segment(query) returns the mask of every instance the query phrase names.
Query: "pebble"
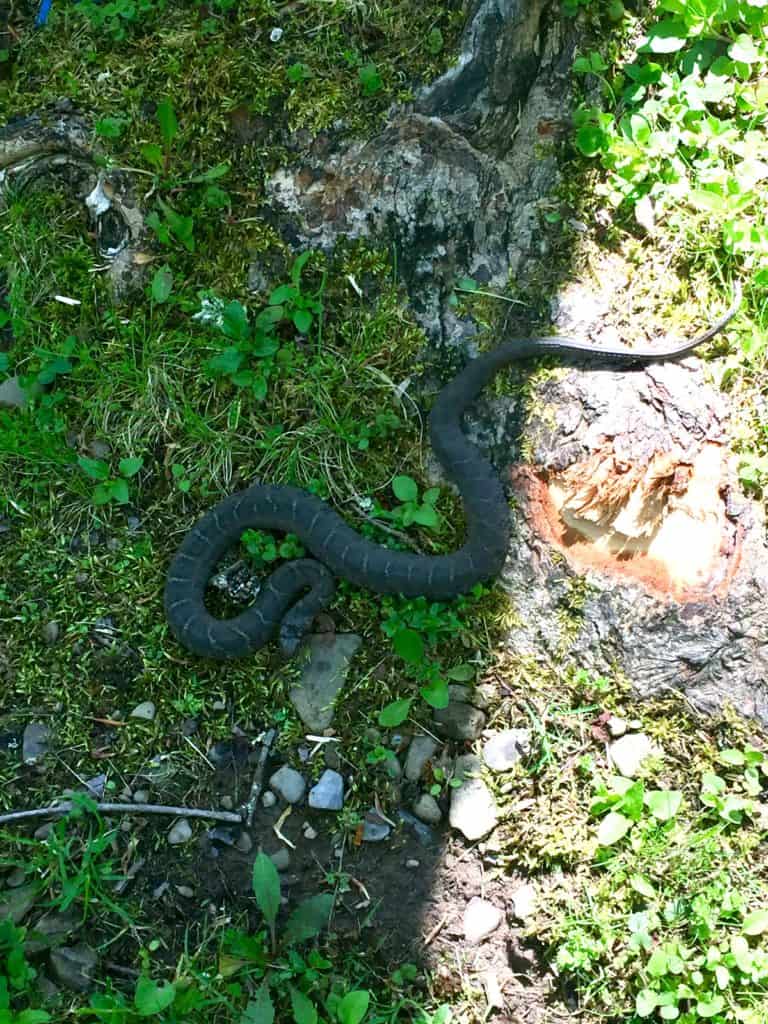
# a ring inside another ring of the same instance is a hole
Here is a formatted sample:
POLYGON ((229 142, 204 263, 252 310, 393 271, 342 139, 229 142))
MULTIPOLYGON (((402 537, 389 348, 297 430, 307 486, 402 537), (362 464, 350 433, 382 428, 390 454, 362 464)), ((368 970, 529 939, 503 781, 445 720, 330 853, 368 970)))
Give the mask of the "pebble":
POLYGON ((378 842, 388 838, 391 832, 391 825, 382 818, 373 806, 367 812, 364 818, 362 838, 363 842, 378 842))
POLYGON ((344 780, 340 774, 330 769, 326 769, 315 786, 309 791, 309 805, 312 809, 337 811, 342 809, 344 801, 344 780))
POLYGON ((619 738, 626 734, 628 727, 628 723, 626 719, 616 716, 612 716, 607 723, 607 727, 610 734, 613 738, 619 738))
POLYGON ((306 790, 306 783, 304 777, 297 771, 288 765, 284 765, 270 777, 269 784, 272 789, 289 804, 299 803, 304 797, 306 790))
POLYGON ((420 862, 417 860, 412 858, 405 861, 405 867, 410 870, 417 870, 420 866, 420 862))
POLYGON ((247 831, 243 830, 238 837, 234 847, 241 853, 249 853, 254 845, 251 836, 247 831))
POLYGON ((455 765, 455 777, 463 780, 462 785, 451 790, 451 801, 449 818, 451 826, 459 830, 471 841, 483 838, 494 828, 497 822, 497 808, 493 796, 481 778, 467 778, 468 773, 479 772, 481 765, 480 759, 474 755, 469 754, 457 758, 455 765))
POLYGON ((24 730, 22 742, 22 759, 25 764, 35 764, 41 760, 48 751, 51 735, 50 730, 46 724, 39 722, 30 722, 24 730))
POLYGON ((266 808, 270 808, 274 806, 277 802, 277 798, 275 794, 270 791, 265 791, 262 796, 262 805, 266 808))
POLYGON ((190 886, 182 885, 177 885, 176 888, 177 892, 183 897, 191 900, 194 896, 194 890, 190 886))
POLYGON ((472 944, 479 944, 500 926, 503 916, 502 911, 491 903, 478 897, 474 897, 467 905, 463 917, 463 926, 465 939, 472 944))
POLYGON ((81 992, 89 991, 93 986, 93 975, 97 962, 97 954, 88 946, 82 943, 69 947, 63 946, 51 951, 50 958, 51 969, 57 981, 71 990, 81 992))
POLYGON ((512 899, 514 911, 514 915, 519 921, 524 921, 534 914, 536 907, 536 888, 530 883, 524 883, 512 893, 512 899))
POLYGON ((412 814, 401 808, 397 812, 397 817, 414 832, 420 844, 424 846, 432 846, 437 842, 437 838, 431 827, 421 821, 412 814))
POLYGON ((269 855, 275 867, 279 872, 283 872, 287 870, 291 863, 291 859, 290 852, 285 848, 281 848, 269 855))
POLYGON ((16 867, 4 880, 4 884, 9 888, 16 888, 22 885, 26 878, 26 873, 22 867, 16 867))
POLYGON ((619 774, 630 779, 637 775, 643 763, 648 757, 658 755, 662 753, 653 743, 649 737, 643 733, 626 734, 609 745, 608 752, 610 760, 619 774))
POLYGON ((465 741, 470 741, 479 737, 486 725, 486 717, 483 712, 471 705, 459 702, 450 704, 445 708, 436 710, 433 717, 436 727, 445 735, 453 739, 465 741))
POLYGON ((168 842, 172 845, 180 845, 188 841, 192 836, 192 829, 187 819, 181 818, 173 824, 168 833, 168 842))
POLYGON ((161 898, 167 891, 170 887, 170 883, 166 880, 158 884, 154 889, 152 893, 153 898, 157 900, 161 898))
POLYGON ((150 798, 150 794, 148 790, 139 789, 133 792, 132 798, 133 802, 138 804, 143 803, 148 803, 150 798))
POLYGON ((483 760, 490 769, 497 772, 508 771, 525 756, 530 753, 531 745, 531 734, 529 729, 509 729, 498 733, 488 739, 483 748, 483 760))
POLYGON ((281 27, 275 27, 271 29, 269 38, 272 43, 277 43, 283 38, 284 31, 281 27))
POLYGON ((419 819, 428 824, 433 825, 439 824, 442 819, 442 812, 435 798, 427 793, 421 795, 413 805, 413 812, 419 819))
POLYGON ((0 893, 0 921, 8 917, 14 924, 19 924, 34 905, 40 895, 39 889, 33 883, 11 889, 0 893))
POLYGON ((33 836, 36 839, 42 841, 47 840, 53 832, 54 825, 54 821, 48 821, 41 825, 34 831, 33 836))
POLYGON ((156 713, 156 709, 155 704, 151 701, 144 701, 136 706, 130 713, 130 717, 146 721, 150 721, 154 720, 156 713))
POLYGON ((316 839, 318 835, 317 831, 308 823, 304 824, 303 832, 304 838, 309 841, 316 839))
POLYGON ((212 703, 212 711, 225 711, 227 706, 225 700, 217 700, 212 703))
POLYGON ((411 781, 418 781, 421 777, 426 765, 438 749, 438 743, 432 737, 421 735, 415 737, 409 746, 404 769, 405 778, 411 781))
POLYGON ((18 377, 11 377, 0 383, 0 408, 25 408, 28 401, 27 395, 21 386, 18 377))
POLYGON ((103 773, 85 781, 85 786, 90 796, 96 799, 102 799, 105 792, 107 781, 107 775, 103 773))
POLYGON ((54 645, 58 640, 60 633, 59 623, 53 620, 44 625, 41 632, 43 641, 50 646, 54 645))
POLYGON ((222 808, 226 810, 232 810, 234 806, 234 800, 232 796, 227 794, 221 797, 220 803, 222 808))
POLYGON ((334 715, 334 702, 345 684, 352 659, 362 644, 362 638, 355 634, 317 634, 309 637, 306 645, 309 651, 309 658, 302 668, 299 682, 290 690, 289 697, 304 725, 313 733, 321 733, 330 726, 334 715))

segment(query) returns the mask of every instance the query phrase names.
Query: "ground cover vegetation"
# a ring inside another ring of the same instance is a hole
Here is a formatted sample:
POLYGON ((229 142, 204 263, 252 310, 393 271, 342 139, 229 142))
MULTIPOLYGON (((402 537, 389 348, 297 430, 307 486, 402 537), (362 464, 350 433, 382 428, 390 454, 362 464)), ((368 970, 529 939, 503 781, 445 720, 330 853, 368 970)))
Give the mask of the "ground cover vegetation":
MULTIPOLYGON (((75 202, 57 189, 11 197, 1 219, 0 373, 17 376, 30 399, 26 409, 0 410, 0 624, 0 667, 6 720, 35 708, 58 719, 57 775, 21 773, 15 760, 0 760, 3 808, 47 804, 60 787, 106 763, 108 793, 151 761, 179 775, 179 800, 208 802, 197 751, 162 726, 192 713, 212 740, 229 736, 232 722, 275 724, 285 750, 303 734, 284 697, 295 672, 267 651, 226 669, 187 658, 167 636, 160 603, 165 567, 183 531, 217 498, 256 476, 299 485, 333 501, 363 533, 385 543, 434 553, 454 547, 461 533, 460 508, 449 491, 431 486, 423 464, 423 423, 417 405, 398 384, 418 376, 424 338, 410 319, 392 253, 360 245, 340 247, 333 257, 289 251, 260 211, 265 174, 290 161, 308 131, 366 132, 451 60, 463 14, 458 5, 340 1, 282 9, 261 0, 179 4, 154 0, 56 5, 45 33, 24 32, 0 58, 0 121, 66 96, 90 115, 104 161, 131 168, 141 183, 154 241, 144 293, 115 305, 75 202), (153 722, 113 729, 121 712, 147 697, 161 710, 153 722), (120 636, 111 646, 95 642, 98 623, 120 636), (63 623, 63 643, 48 645, 45 628, 63 623), (254 256, 264 272, 250 291, 246 283, 254 256)), ((767 1020, 766 744, 761 734, 734 719, 705 720, 676 700, 637 706, 620 678, 600 679, 568 666, 553 674, 494 649, 507 609, 492 587, 445 604, 378 598, 342 583, 332 610, 339 631, 354 628, 366 641, 334 725, 358 780, 340 827, 353 835, 388 758, 387 731, 446 703, 448 683, 502 678, 513 691, 498 720, 531 725, 535 749, 495 794, 506 815, 491 844, 495 872, 522 866, 548 893, 529 928, 531 945, 585 1019, 763 1022, 767 1020), (633 781, 607 770, 601 715, 635 717, 666 753, 633 781)), ((768 8, 755 0, 664 0, 652 10, 590 0, 565 5, 592 33, 573 68, 584 94, 564 157, 579 172, 543 208, 543 228, 570 245, 569 221, 608 211, 606 238, 652 282, 665 267, 697 283, 694 307, 702 316, 734 274, 744 276, 746 303, 734 330, 716 343, 714 370, 736 397, 742 481, 757 496, 768 478, 768 437, 754 397, 764 392, 768 239, 764 193, 768 8)), ((321 876, 315 896, 280 918, 280 881, 267 857, 254 860, 252 897, 229 918, 204 918, 173 928, 153 917, 152 899, 115 893, 128 861, 118 830, 83 796, 43 842, 4 831, 1 866, 18 871, 51 908, 91 920, 90 935, 119 962, 139 965, 131 976, 50 1007, 35 984, 35 937, 9 920, 0 924, 0 1020, 21 1024, 70 1019, 113 1021, 358 1022, 481 1020, 486 1008, 459 987, 449 1001, 416 965, 383 966, 330 929, 335 881, 321 876)), ((259 568, 302 553, 296 540, 248 531, 241 554, 259 568)), ((489 307, 468 281, 457 282, 457 300, 484 318, 489 307)), ((139 839, 150 856, 159 855, 160 839, 149 829, 139 839)))

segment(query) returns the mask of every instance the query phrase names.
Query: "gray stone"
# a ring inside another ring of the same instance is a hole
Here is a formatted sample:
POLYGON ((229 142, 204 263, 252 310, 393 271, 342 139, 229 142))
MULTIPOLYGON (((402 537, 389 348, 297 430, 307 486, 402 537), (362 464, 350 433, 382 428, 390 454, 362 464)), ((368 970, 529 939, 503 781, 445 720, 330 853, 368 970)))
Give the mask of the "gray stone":
POLYGON ((416 859, 411 858, 405 861, 405 867, 409 870, 417 870, 420 866, 420 862, 416 859))
POLYGON ((144 701, 135 707, 130 713, 130 717, 147 721, 151 721, 155 718, 156 710, 155 704, 151 701, 144 701))
POLYGON ((273 807, 277 802, 277 798, 275 794, 270 791, 266 791, 262 796, 262 804, 266 809, 273 807))
POLYGON ((272 789, 289 804, 299 803, 304 797, 306 790, 306 783, 304 777, 297 771, 288 765, 284 765, 270 777, 269 784, 272 789))
POLYGON ((302 668, 300 681, 291 688, 289 696, 301 720, 310 732, 320 733, 332 723, 334 711, 333 705, 346 680, 352 658, 363 641, 356 634, 319 634, 308 637, 309 660, 302 668))
POLYGON ((192 899, 194 896, 194 890, 190 886, 182 885, 177 885, 176 888, 177 892, 185 899, 192 899))
POLYGON ((442 818, 442 812, 435 798, 429 794, 424 793, 414 803, 413 810, 414 814, 421 820, 431 825, 435 825, 439 824, 442 818))
POLYGON ((192 829, 187 819, 181 818, 174 823, 168 833, 168 842, 172 845, 180 845, 188 841, 192 836, 192 829))
POLYGON ((45 624, 42 629, 42 636, 43 640, 47 645, 51 646, 55 644, 59 638, 60 630, 59 623, 53 620, 45 624))
POLYGON ((81 992, 88 992, 93 986, 93 977, 97 962, 97 954, 88 946, 82 943, 69 947, 61 947, 52 951, 50 957, 51 968, 57 981, 71 990, 81 992))
POLYGON ((512 899, 515 917, 520 921, 524 921, 531 917, 535 911, 536 907, 536 888, 530 883, 524 883, 513 892, 512 899))
POLYGON ((46 724, 39 722, 30 722, 24 730, 22 744, 22 759, 25 764, 34 764, 40 761, 48 751, 50 742, 51 731, 46 724))
POLYGON ((486 765, 494 771, 500 772, 510 770, 523 757, 530 753, 531 745, 531 734, 529 729, 509 729, 498 733, 491 737, 485 744, 483 750, 483 759, 486 765))
POLYGON ((413 738, 408 750, 404 772, 406 778, 410 781, 419 781, 426 765, 438 749, 438 744, 432 737, 425 735, 420 735, 413 738))
POLYGON ((491 903, 476 896, 467 903, 463 917, 463 926, 465 939, 472 944, 479 944, 500 926, 503 916, 502 911, 491 903))
POLYGON ((365 842, 378 842, 388 838, 391 832, 391 826, 380 816, 375 808, 370 808, 364 817, 362 839, 365 842))
POLYGON ((15 867, 10 874, 5 877, 4 882, 5 886, 9 888, 17 888, 24 884, 27 876, 25 870, 20 867, 15 867))
POLYGON ((238 836, 234 846, 240 853, 249 853, 253 846, 253 841, 248 831, 242 830, 238 836))
POLYGON ((276 869, 280 872, 286 871, 290 866, 291 862, 291 858, 289 850, 285 848, 281 848, 269 855, 276 869))
POLYGON ((35 904, 40 894, 38 887, 32 884, 27 884, 0 893, 0 920, 10 918, 15 924, 19 924, 35 904))
POLYGON ((315 786, 309 791, 309 806, 314 809, 336 811, 342 809, 344 801, 344 780, 340 774, 330 769, 326 769, 315 786))
POLYGON ((145 804, 149 802, 150 794, 148 790, 140 789, 133 792, 132 799, 133 802, 139 804, 145 804))
POLYGON ((469 778, 470 773, 480 772, 481 764, 480 759, 470 754, 456 758, 455 777, 462 780, 462 785, 451 790, 451 801, 449 818, 451 826, 462 832, 466 838, 472 841, 486 836, 497 824, 497 808, 493 796, 481 778, 469 778))
POLYGON ((24 390, 21 386, 18 377, 14 376, 6 379, 0 385, 0 408, 25 408, 28 403, 28 397, 24 390))
POLYGON ((25 945, 26 952, 34 954, 57 945, 61 945, 64 941, 78 931, 82 923, 81 915, 72 908, 62 911, 51 911, 43 915, 30 929, 25 945))
POLYGON ((480 736, 485 726, 486 718, 484 713, 470 704, 458 702, 450 704, 445 708, 437 709, 434 713, 434 721, 439 731, 450 738, 458 740, 473 740, 480 736))
POLYGON ((621 737, 627 733, 628 725, 626 719, 616 716, 612 716, 607 723, 607 727, 611 737, 616 739, 621 737))
POLYGON ((637 775, 644 761, 651 756, 659 756, 662 752, 645 733, 626 734, 608 746, 608 756, 619 774, 631 779, 637 775))

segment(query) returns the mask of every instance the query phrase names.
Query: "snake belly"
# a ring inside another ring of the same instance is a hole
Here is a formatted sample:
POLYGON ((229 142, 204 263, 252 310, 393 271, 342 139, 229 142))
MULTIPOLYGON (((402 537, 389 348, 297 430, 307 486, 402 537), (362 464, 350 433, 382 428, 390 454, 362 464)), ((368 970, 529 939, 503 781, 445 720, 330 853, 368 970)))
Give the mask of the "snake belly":
POLYGON ((719 331, 735 314, 741 297, 737 289, 737 300, 719 320, 691 341, 666 350, 601 349, 570 338, 552 337, 511 341, 470 361, 439 393, 429 417, 429 439, 447 477, 456 485, 462 500, 466 524, 464 544, 453 553, 433 556, 394 551, 360 536, 326 502, 298 488, 257 483, 220 501, 188 531, 168 570, 164 601, 169 625, 176 639, 193 653, 215 659, 245 657, 267 644, 278 630, 284 653, 292 654, 316 615, 332 600, 335 576, 377 593, 448 600, 499 574, 506 558, 510 534, 509 507, 496 469, 464 435, 461 420, 466 409, 496 372, 513 362, 552 354, 566 362, 597 361, 600 368, 622 367, 628 370, 685 356, 719 331), (219 619, 209 614, 204 599, 206 585, 219 559, 247 528, 295 533, 314 558, 295 559, 280 566, 265 581, 251 606, 233 618, 219 619))

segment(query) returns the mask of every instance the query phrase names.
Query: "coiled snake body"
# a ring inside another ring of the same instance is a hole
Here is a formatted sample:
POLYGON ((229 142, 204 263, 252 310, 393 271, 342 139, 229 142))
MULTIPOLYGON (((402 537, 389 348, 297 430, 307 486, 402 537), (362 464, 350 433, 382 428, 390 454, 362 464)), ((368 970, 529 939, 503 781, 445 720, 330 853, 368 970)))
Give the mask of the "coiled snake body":
POLYGON ((500 368, 517 361, 551 354, 572 361, 590 358, 608 366, 636 368, 685 356, 720 331, 736 313, 740 299, 738 292, 734 303, 723 316, 691 341, 666 350, 599 349, 570 338, 552 337, 512 341, 474 359, 439 393, 429 417, 430 440, 446 474, 459 488, 465 511, 466 534, 463 546, 451 554, 432 556, 393 551, 360 536, 325 502, 297 488, 257 483, 217 503, 186 535, 169 568, 165 591, 165 607, 170 627, 180 643, 198 655, 219 659, 243 657, 263 647, 279 628, 282 650, 292 653, 318 613, 332 600, 335 575, 378 593, 447 600, 500 573, 506 557, 510 531, 508 505, 497 472, 462 433, 461 422, 465 409, 500 368), (219 558, 249 528, 295 533, 315 558, 297 559, 280 566, 269 576, 250 607, 232 619, 217 619, 208 612, 203 598, 207 582, 219 558))

